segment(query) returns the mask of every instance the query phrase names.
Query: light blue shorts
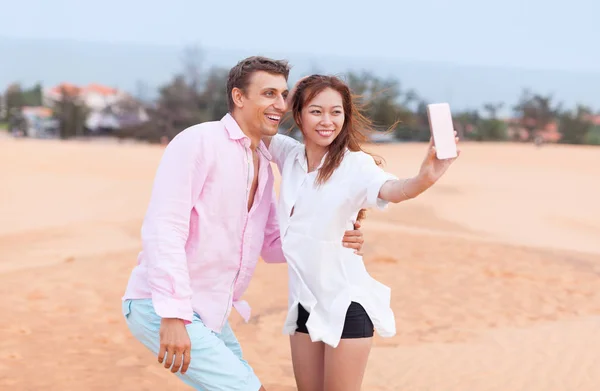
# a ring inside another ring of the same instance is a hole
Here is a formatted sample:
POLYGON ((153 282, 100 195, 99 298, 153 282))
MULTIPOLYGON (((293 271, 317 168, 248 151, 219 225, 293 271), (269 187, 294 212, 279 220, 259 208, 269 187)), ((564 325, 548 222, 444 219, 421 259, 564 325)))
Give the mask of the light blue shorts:
MULTIPOLYGON (((186 326, 191 342, 190 366, 185 374, 176 373, 184 382, 197 390, 208 391, 222 391, 226 390, 255 391, 260 390, 261 384, 250 365, 242 357, 242 349, 227 321, 221 333, 215 333, 205 326, 197 314, 195 314, 192 323, 186 326)), ((128 326, 133 335, 144 345, 157 356, 159 351, 159 332, 161 319, 155 312, 151 299, 123 300, 122 309, 128 326)))

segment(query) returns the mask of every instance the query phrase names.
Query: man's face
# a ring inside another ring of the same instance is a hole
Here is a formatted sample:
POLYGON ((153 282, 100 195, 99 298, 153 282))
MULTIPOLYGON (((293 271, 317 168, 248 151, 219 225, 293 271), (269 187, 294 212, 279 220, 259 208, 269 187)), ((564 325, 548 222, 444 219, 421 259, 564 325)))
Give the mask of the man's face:
POLYGON ((241 104, 237 109, 249 131, 260 136, 274 136, 278 131, 279 125, 283 116, 287 109, 286 100, 288 92, 287 82, 284 76, 272 74, 262 71, 257 71, 252 74, 245 94, 241 95, 241 104))

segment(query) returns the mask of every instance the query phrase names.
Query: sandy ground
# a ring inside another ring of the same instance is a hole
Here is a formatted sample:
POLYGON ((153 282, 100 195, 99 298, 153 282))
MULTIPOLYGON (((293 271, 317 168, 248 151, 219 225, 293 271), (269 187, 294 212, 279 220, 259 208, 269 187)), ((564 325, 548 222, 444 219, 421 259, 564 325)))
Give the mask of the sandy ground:
MULTIPOLYGON (((369 272, 393 289, 393 302, 399 334, 391 339, 376 338, 364 384, 364 390, 472 391, 583 391, 600 390, 600 148, 488 144, 462 144, 463 154, 450 173, 432 190, 412 202, 391 206, 386 212, 371 212, 364 225, 366 262, 369 272)), ((131 337, 120 314, 120 299, 140 245, 139 232, 154 172, 162 151, 160 147, 127 144, 15 140, 0 138, 0 321, 0 390, 122 390, 189 389, 155 362, 155 358, 131 337)), ((260 263, 246 297, 253 307, 254 316, 248 325, 235 314, 230 318, 248 359, 269 390, 295 390, 287 338, 280 333, 286 305, 286 266, 260 263)), ((424 144, 406 144, 373 147, 387 160, 387 169, 400 176, 414 173, 422 158, 424 144)))

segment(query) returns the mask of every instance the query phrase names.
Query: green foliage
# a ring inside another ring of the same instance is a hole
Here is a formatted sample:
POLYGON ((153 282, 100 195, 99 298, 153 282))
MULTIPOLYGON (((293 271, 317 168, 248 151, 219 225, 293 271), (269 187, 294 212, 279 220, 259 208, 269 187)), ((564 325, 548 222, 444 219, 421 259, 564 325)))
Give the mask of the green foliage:
POLYGON ((555 105, 552 101, 553 99, 551 95, 546 96, 533 93, 526 89, 523 90, 518 102, 513 108, 515 114, 521 127, 527 130, 529 140, 534 140, 539 133, 548 127, 548 125, 557 119, 557 117, 561 111, 561 104, 555 105))
POLYGON ((16 120, 17 114, 24 105, 21 86, 17 83, 9 85, 4 94, 4 104, 5 118, 6 122, 10 123, 16 120))
POLYGON ((578 106, 575 111, 562 113, 559 118, 559 130, 562 136, 560 142, 570 144, 585 144, 588 139, 588 134, 593 126, 592 122, 590 121, 591 111, 589 108, 582 106, 578 106))
POLYGON ((21 98, 22 104, 25 106, 42 106, 43 102, 42 91, 42 87, 39 83, 30 89, 22 91, 21 98))
POLYGON ((495 119, 481 119, 477 124, 472 139, 478 141, 503 141, 507 140, 507 124, 501 120, 495 119))
POLYGON ((89 111, 82 102, 79 101, 78 97, 71 95, 68 91, 63 89, 61 92, 61 97, 52 107, 54 115, 58 120, 59 124, 59 138, 66 139, 86 135, 85 126, 85 121, 89 111))
POLYGON ((378 77, 369 72, 358 73, 354 72, 348 72, 345 77, 353 93, 357 95, 363 112, 373 123, 378 130, 394 132, 395 137, 400 140, 427 140, 429 136, 429 129, 424 129, 418 113, 412 113, 410 106, 418 103, 424 106, 424 102, 420 102, 418 95, 412 89, 404 90, 399 81, 390 78, 384 79, 378 77))
MULTIPOLYGON (((228 112, 226 90, 228 70, 221 68, 202 69, 204 57, 200 48, 192 47, 184 51, 182 72, 174 76, 171 81, 160 88, 158 99, 154 102, 145 102, 150 119, 147 123, 128 128, 117 130, 116 136, 126 138, 130 137, 156 142, 172 139, 178 133, 188 127, 201 122, 217 120, 228 112)), ((524 89, 518 99, 518 103, 511 108, 515 118, 508 120, 498 118, 499 111, 504 107, 504 103, 486 103, 480 108, 453 112, 454 125, 461 139, 477 141, 504 141, 509 139, 509 130, 515 135, 523 128, 527 133, 529 141, 534 139, 556 122, 563 143, 600 145, 600 127, 594 127, 593 114, 589 108, 580 105, 573 111, 562 111, 560 103, 555 103, 552 96, 535 93, 524 89)), ((379 77, 368 71, 357 72, 349 71, 343 76, 357 97, 362 111, 373 123, 377 130, 392 131, 396 139, 403 141, 429 141, 430 133, 426 100, 422 98, 412 89, 405 89, 398 79, 379 77)), ((75 100, 67 97, 53 107, 60 122, 60 136, 65 138, 84 134, 84 126, 87 109, 75 100)), ((4 94, 4 106, 2 112, 6 114, 5 122, 11 123, 11 115, 18 115, 21 106, 42 106, 42 86, 38 84, 26 90, 16 83, 9 86, 4 94)), ((294 129, 293 121, 288 116, 281 128, 294 129)))
POLYGON ((586 135, 585 140, 585 144, 594 145, 600 145, 600 126, 593 126, 586 135))

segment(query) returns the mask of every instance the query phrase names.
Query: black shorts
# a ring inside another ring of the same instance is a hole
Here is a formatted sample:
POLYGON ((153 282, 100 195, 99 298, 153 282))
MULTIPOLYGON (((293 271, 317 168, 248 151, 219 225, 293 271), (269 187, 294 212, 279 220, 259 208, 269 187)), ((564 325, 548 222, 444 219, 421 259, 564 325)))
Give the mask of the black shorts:
MULTIPOLYGON (((374 327, 372 322, 365 310, 360 303, 352 302, 347 311, 341 339, 364 338, 374 337, 374 327)), ((298 315, 296 332, 308 334, 306 323, 310 313, 300 304, 298 306, 298 315)))

